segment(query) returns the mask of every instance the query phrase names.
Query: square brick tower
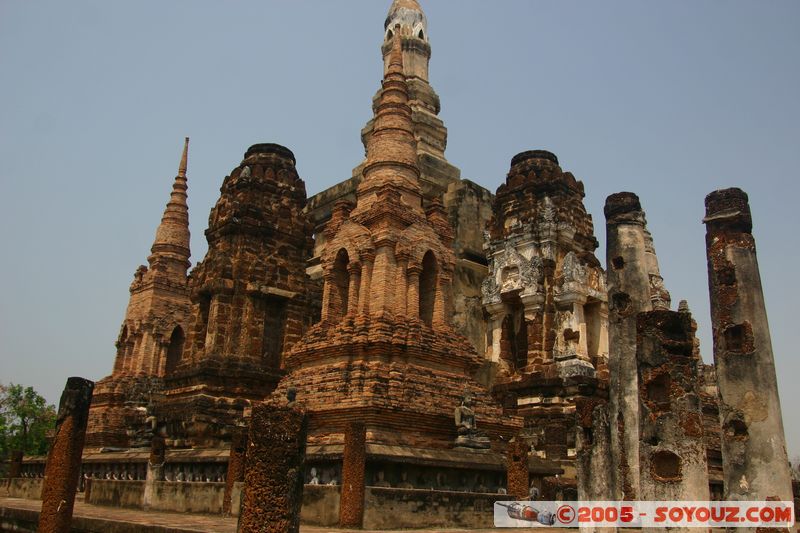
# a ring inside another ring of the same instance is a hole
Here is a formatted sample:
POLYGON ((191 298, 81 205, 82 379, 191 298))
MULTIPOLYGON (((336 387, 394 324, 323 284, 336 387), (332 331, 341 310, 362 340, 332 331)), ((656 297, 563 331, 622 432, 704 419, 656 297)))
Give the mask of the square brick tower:
POLYGON ((179 361, 167 372, 165 398, 157 408, 156 416, 166 427, 167 444, 173 447, 215 447, 230 439, 230 432, 251 400, 261 400, 274 389, 283 372, 283 355, 302 335, 305 323, 312 319, 308 303, 305 264, 311 253, 312 230, 303 213, 306 200, 305 184, 297 174, 293 152, 278 144, 255 144, 248 149, 241 163, 223 181, 220 197, 210 214, 206 236, 209 246, 206 257, 192 270, 189 281, 191 308, 185 347, 179 361))

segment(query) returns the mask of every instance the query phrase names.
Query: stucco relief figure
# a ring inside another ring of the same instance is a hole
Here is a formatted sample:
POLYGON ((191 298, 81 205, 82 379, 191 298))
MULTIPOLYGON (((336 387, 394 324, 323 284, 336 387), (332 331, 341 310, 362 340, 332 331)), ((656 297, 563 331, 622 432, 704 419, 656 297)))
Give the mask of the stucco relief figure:
POLYGON ((501 292, 508 292, 516 290, 520 288, 520 283, 519 268, 515 266, 511 266, 503 269, 501 276, 502 282, 501 292))
POLYGON ((473 401, 471 395, 465 395, 462 399, 461 404, 454 410, 454 419, 458 435, 456 439, 456 446, 479 449, 486 449, 490 447, 489 439, 481 432, 477 429, 474 410, 472 409, 473 401))
POLYGON ((398 483, 398 488, 405 489, 409 489, 413 488, 413 485, 409 482, 408 478, 408 474, 406 470, 402 470, 401 473, 401 479, 399 485, 398 483))
POLYGON ((500 289, 496 282, 493 267, 493 263, 490 263, 489 272, 489 276, 483 281, 481 286, 483 299, 484 304, 496 303, 501 301, 500 294, 500 289))
POLYGON ((379 470, 376 475, 376 480, 375 478, 374 486, 379 487, 391 487, 391 484, 385 479, 385 475, 383 470, 379 470))

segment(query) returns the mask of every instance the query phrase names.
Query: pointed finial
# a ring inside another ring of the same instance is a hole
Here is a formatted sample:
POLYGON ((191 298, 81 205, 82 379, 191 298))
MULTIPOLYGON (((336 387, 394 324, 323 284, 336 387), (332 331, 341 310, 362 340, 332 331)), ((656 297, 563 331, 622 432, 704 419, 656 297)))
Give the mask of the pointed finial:
POLYGON ((164 259, 168 259, 176 261, 183 266, 183 276, 185 276, 185 271, 190 265, 189 261, 190 253, 190 237, 187 198, 187 180, 186 175, 187 167, 189 138, 186 137, 177 175, 174 180, 170 198, 163 213, 161 222, 156 232, 156 236, 148 260, 152 266, 154 262, 164 259))
POLYGON ((678 308, 678 312, 685 313, 689 313, 690 311, 689 306, 687 300, 680 300, 678 308))
POLYGON ((397 11, 402 8, 422 13, 422 9, 420 5, 417 0, 393 0, 389 10, 389 15, 391 15, 397 11))
POLYGON ((186 177, 188 156, 188 151, 189 137, 185 137, 185 142, 181 159, 179 166, 178 172, 178 176, 182 177, 186 177))
POLYGON ((385 77, 386 78, 393 74, 404 74, 403 58, 402 51, 402 38, 399 32, 400 28, 399 23, 394 27, 395 31, 392 42, 392 46, 389 55, 389 59, 385 77))

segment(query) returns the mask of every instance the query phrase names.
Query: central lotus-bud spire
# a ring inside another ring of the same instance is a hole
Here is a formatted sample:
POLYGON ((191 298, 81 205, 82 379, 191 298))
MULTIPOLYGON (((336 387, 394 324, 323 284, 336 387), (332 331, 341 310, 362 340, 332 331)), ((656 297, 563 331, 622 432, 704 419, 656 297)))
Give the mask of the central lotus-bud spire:
POLYGON ((419 31, 423 32, 422 38, 424 41, 427 30, 427 21, 424 13, 419 3, 415 0, 394 0, 390 8, 384 24, 385 29, 389 32, 395 33, 395 26, 400 25, 402 34, 419 36, 419 31))
POLYGON ((393 41, 387 68, 375 113, 374 130, 367 145, 367 160, 363 170, 363 179, 358 188, 359 210, 372 204, 379 189, 392 188, 398 191, 410 207, 421 209, 421 191, 418 181, 420 174, 417 158, 416 143, 414 136, 408 88, 403 68, 402 39, 397 35, 393 41))

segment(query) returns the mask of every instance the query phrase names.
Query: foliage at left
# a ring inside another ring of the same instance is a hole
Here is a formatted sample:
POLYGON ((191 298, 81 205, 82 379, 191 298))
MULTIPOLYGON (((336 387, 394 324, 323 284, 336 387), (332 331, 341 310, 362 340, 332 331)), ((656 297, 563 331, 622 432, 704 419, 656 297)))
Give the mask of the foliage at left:
POLYGON ((7 458, 12 450, 21 450, 27 455, 44 455, 48 449, 47 432, 55 428, 56 414, 56 409, 54 405, 48 405, 45 399, 31 387, 10 383, 8 385, 0 384, 0 458, 7 458))

